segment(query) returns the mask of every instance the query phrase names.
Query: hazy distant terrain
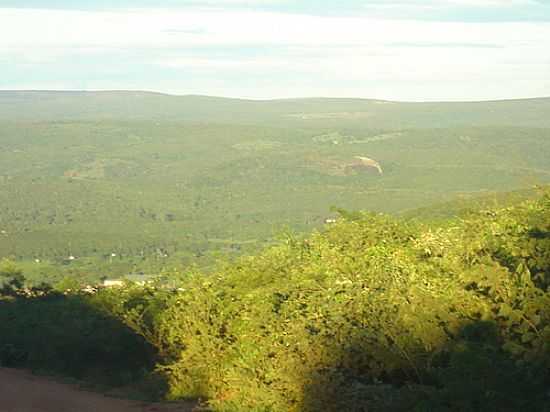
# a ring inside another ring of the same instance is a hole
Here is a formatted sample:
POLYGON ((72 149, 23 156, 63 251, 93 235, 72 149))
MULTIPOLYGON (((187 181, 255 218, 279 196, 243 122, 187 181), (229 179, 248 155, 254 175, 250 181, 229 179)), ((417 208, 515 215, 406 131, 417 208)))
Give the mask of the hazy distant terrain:
POLYGON ((39 258, 41 270, 48 271, 47 262, 114 273, 147 271, 147 267, 170 267, 210 259, 213 251, 241 253, 269 242, 285 226, 300 231, 320 226, 331 215, 330 206, 398 213, 454 199, 528 187, 550 181, 550 98, 476 103, 401 103, 354 99, 310 99, 253 101, 194 96, 174 96, 141 92, 0 92, 0 254, 30 261, 39 258), (72 255, 78 258, 76 263, 66 261, 72 255))
POLYGON ((334 98, 315 98, 268 100, 248 100, 201 96, 176 96, 157 93, 128 91, 96 92, 0 91, 0 119, 21 121, 68 120, 161 120, 240 124, 249 123, 265 125, 316 127, 341 126, 342 121, 359 126, 373 128, 449 127, 454 126, 500 126, 550 127, 550 98, 525 99, 481 102, 425 103, 403 103, 379 100, 334 98))

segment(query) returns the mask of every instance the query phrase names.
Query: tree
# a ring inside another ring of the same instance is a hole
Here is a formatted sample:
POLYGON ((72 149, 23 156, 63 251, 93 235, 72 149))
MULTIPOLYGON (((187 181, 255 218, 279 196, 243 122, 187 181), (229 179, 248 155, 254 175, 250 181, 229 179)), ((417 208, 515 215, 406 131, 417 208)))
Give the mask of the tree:
POLYGON ((2 284, 0 288, 0 295, 11 295, 15 293, 24 286, 25 282, 25 278, 21 269, 11 260, 4 258, 0 263, 0 281, 2 281, 2 284))

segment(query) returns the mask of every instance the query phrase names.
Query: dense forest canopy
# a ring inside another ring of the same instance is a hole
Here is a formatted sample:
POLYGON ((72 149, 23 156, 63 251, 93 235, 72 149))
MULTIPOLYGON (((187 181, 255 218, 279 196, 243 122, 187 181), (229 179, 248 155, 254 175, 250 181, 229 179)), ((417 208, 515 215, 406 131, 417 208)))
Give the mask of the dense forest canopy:
POLYGON ((210 269, 220 256, 254 253, 275 241, 280 231, 307 232, 334 218, 331 207, 410 215, 444 201, 463 202, 480 196, 500 204, 499 191, 519 190, 550 181, 549 98, 471 103, 406 103, 357 99, 298 99, 258 101, 195 96, 177 96, 140 92, 0 92, 0 256, 18 260, 30 281, 60 282, 66 275, 93 284, 101 278, 128 275, 133 279, 195 265, 210 269))

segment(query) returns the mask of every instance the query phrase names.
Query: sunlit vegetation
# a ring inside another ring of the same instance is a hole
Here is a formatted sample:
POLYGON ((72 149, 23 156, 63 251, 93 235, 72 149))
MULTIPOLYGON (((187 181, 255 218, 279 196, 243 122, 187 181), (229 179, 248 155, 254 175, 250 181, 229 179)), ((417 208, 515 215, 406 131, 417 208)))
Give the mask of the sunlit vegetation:
MULTIPOLYGON (((288 234, 284 240, 254 256, 222 264, 208 274, 197 271, 162 277, 146 285, 131 284, 86 295, 82 292, 57 293, 15 288, 0 301, 0 362, 66 370, 59 356, 65 354, 84 370, 97 359, 123 362, 125 371, 148 370, 143 364, 134 364, 136 353, 152 353, 139 359, 156 360, 158 376, 163 377, 167 398, 202 398, 216 411, 548 411, 550 404, 550 197, 547 193, 512 207, 483 209, 460 219, 449 219, 437 226, 370 212, 339 211, 337 222, 308 236, 288 234), (40 341, 50 345, 46 352, 40 341)), ((12 263, 4 262, 3 277, 23 276, 12 263)))

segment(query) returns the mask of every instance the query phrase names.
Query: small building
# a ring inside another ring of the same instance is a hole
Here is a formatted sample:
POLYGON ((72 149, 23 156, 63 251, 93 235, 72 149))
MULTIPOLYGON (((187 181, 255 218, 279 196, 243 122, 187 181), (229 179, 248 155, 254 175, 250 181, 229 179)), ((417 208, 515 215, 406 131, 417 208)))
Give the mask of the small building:
POLYGON ((97 292, 98 290, 98 288, 91 285, 87 285, 81 289, 81 292, 87 293, 89 294, 93 294, 97 292))
POLYGON ((105 287, 120 287, 124 286, 124 282, 123 280, 115 279, 112 280, 106 279, 104 281, 103 279, 102 286, 105 287))

